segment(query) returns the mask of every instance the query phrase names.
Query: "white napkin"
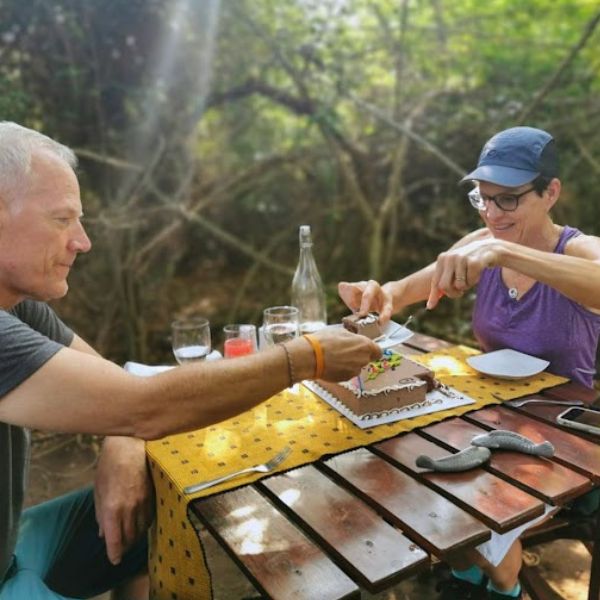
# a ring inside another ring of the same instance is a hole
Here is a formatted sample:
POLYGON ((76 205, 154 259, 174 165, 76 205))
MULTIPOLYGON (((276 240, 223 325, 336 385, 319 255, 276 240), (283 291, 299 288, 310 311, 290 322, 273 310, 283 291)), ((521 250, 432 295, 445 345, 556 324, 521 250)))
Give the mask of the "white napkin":
MULTIPOLYGON (((144 377, 153 375, 175 368, 175 366, 159 365, 152 366, 132 361, 127 361, 123 367, 126 371, 135 375, 144 377)), ((217 360, 222 358, 221 353, 214 349, 206 358, 205 360, 217 360)))
POLYGON ((152 366, 139 363, 131 361, 125 362, 124 369, 128 372, 138 376, 147 377, 145 376, 150 376, 175 368, 172 366, 152 366))

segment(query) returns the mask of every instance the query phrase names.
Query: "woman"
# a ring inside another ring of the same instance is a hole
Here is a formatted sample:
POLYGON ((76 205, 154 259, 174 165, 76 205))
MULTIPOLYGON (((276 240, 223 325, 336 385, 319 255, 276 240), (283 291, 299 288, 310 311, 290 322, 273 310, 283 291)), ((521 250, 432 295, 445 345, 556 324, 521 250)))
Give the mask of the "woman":
MULTIPOLYGON (((600 238, 583 234, 575 228, 554 224, 549 212, 560 196, 561 184, 558 178, 558 159, 554 139, 547 132, 529 127, 515 127, 496 134, 484 146, 476 169, 461 180, 474 182, 477 186, 468 194, 471 205, 478 210, 485 227, 467 235, 427 267, 402 279, 381 286, 375 281, 339 284, 339 294, 350 308, 364 314, 370 310, 378 311, 382 322, 387 322, 392 314, 415 302, 427 300, 427 308, 433 309, 443 295, 453 298, 462 296, 466 290, 476 286, 477 293, 472 322, 475 335, 485 352, 508 347, 548 360, 550 371, 592 388, 600 326, 600 238)), ((521 547, 518 537, 527 526, 492 539, 472 553, 452 559, 452 578, 441 594, 442 599, 492 598, 496 600, 522 597, 517 575, 521 566, 521 547)))

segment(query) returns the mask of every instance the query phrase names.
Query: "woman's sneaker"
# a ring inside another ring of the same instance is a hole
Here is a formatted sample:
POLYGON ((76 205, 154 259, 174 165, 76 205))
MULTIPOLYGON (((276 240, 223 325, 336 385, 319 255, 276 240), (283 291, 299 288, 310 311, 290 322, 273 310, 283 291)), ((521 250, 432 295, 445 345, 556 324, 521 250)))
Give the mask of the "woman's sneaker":
POLYGON ((436 584, 436 591, 441 592, 436 600, 488 600, 486 585, 486 580, 479 584, 475 584, 455 577, 451 575, 446 579, 441 581, 436 584))

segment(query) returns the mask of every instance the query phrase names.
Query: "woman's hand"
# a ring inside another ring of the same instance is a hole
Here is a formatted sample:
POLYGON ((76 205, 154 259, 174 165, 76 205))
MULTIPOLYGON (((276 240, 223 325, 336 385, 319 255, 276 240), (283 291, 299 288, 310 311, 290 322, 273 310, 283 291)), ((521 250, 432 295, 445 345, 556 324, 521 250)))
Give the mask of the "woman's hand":
POLYGON ((381 286, 377 281, 371 280, 349 283, 351 282, 340 282, 338 285, 338 291, 341 298, 350 309, 360 315, 365 315, 372 311, 379 313, 379 321, 382 326, 385 326, 391 318, 393 311, 393 297, 389 289, 388 284, 381 286))
POLYGON ((440 298, 445 295, 451 298, 461 297, 465 291, 476 285, 480 278, 483 269, 498 266, 503 242, 492 237, 472 242, 464 246, 455 248, 442 253, 438 257, 431 283, 430 293, 427 303, 428 309, 433 309, 438 303, 440 298))

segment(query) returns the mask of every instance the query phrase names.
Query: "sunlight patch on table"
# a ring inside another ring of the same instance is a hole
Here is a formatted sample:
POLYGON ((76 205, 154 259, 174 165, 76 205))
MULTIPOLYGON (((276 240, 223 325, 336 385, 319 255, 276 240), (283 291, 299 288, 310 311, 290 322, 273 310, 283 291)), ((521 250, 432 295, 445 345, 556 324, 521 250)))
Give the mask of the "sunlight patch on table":
POLYGON ((435 371, 437 376, 442 375, 466 375, 472 373, 472 370, 462 362, 451 356, 436 356, 428 361, 428 366, 435 371))
POLYGON ((244 518, 249 516, 256 511, 256 506, 252 505, 246 505, 235 510, 230 513, 232 517, 239 518, 244 518))
POLYGON ((288 506, 291 507, 299 500, 301 493, 298 489, 291 488, 284 491, 284 492, 279 495, 280 500, 288 506))
POLYGON ((283 539, 275 540, 271 539, 269 540, 266 534, 269 523, 269 519, 263 518, 252 518, 235 528, 234 534, 239 541, 239 554, 244 555, 255 555, 265 553, 285 550, 289 547, 289 543, 283 539))

